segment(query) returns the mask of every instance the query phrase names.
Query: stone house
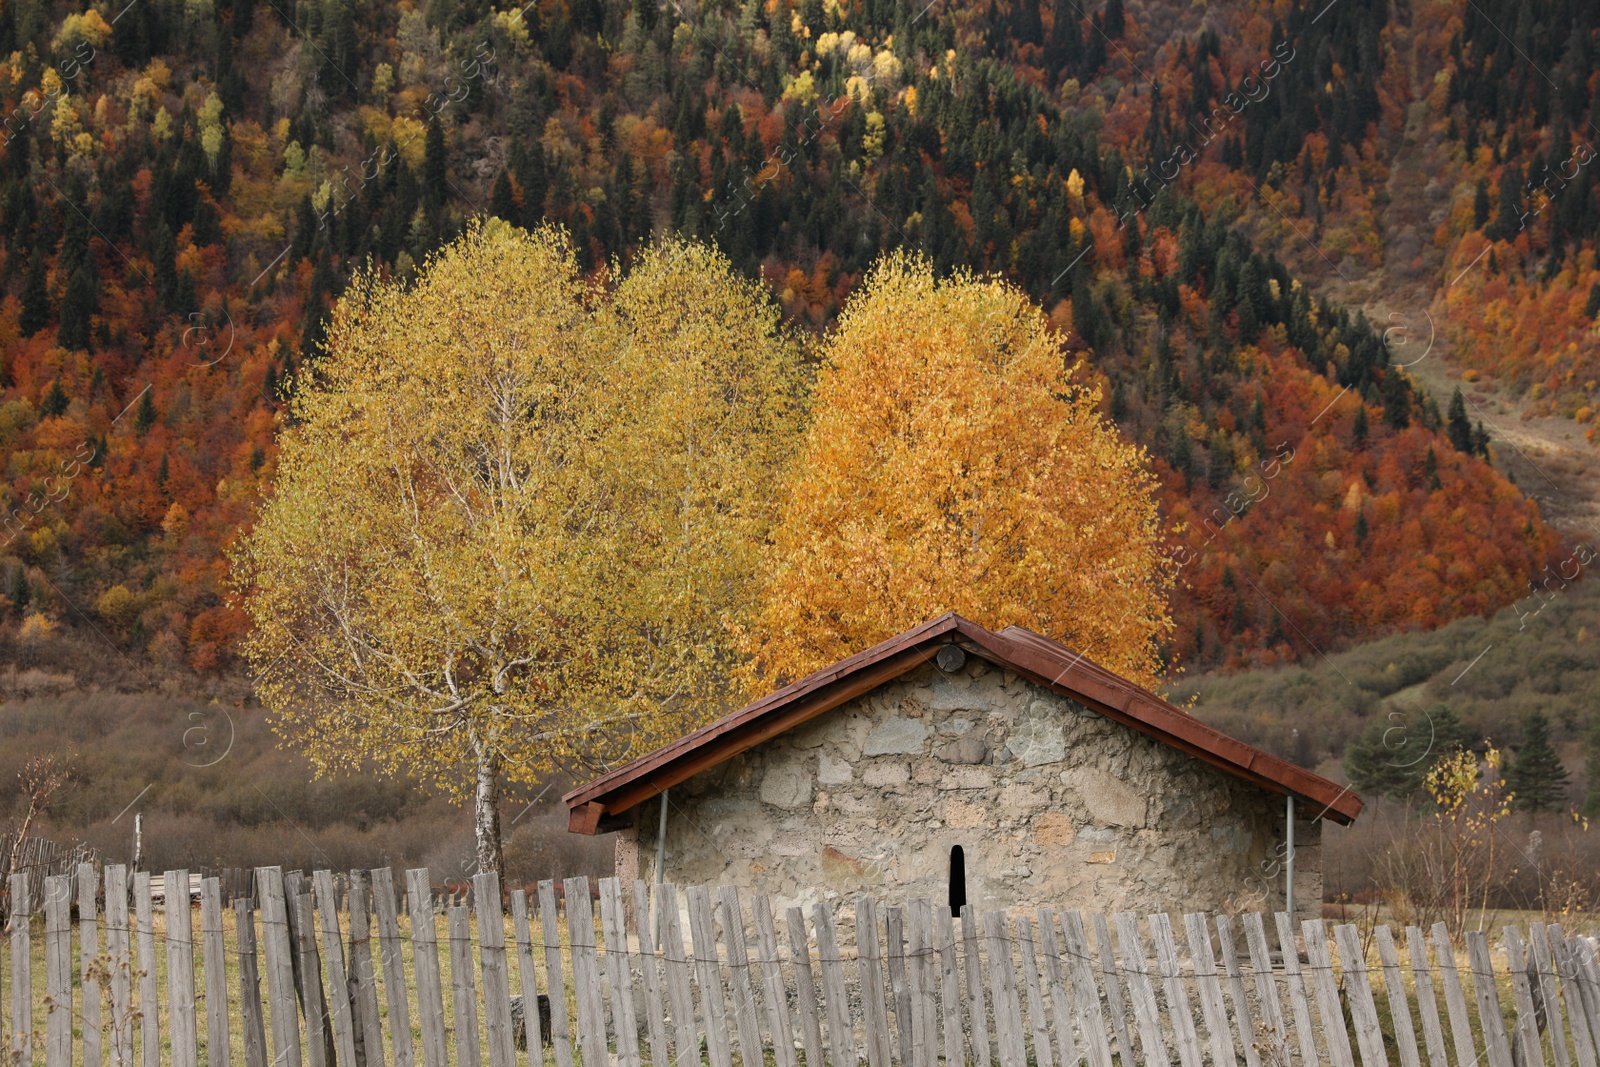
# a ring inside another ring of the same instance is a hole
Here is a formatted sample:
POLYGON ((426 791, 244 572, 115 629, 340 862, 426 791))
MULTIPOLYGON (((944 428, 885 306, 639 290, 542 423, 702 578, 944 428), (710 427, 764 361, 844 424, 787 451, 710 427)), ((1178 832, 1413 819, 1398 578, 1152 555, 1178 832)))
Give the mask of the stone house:
POLYGON ((956 615, 945 615, 796 682, 566 794, 571 832, 617 833, 618 876, 662 879, 679 885, 732 883, 788 907, 871 892, 886 900, 970 901, 978 910, 1042 906, 1113 911, 1281 910, 1292 867, 1294 910, 1300 918, 1317 915, 1322 896, 1321 823, 1351 823, 1363 804, 1349 789, 1229 737, 1058 643, 1015 626, 995 633, 956 615))

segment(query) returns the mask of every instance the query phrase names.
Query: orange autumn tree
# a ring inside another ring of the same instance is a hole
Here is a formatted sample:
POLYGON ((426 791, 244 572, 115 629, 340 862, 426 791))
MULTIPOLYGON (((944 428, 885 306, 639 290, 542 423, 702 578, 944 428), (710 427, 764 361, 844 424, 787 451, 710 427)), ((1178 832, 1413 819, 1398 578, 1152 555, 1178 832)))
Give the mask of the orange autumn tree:
POLYGON ((1067 643, 1108 667, 1148 686, 1162 669, 1157 644, 1173 630, 1167 606, 1174 579, 1155 499, 1156 483, 1143 450, 1123 440, 1098 411, 1099 391, 1086 386, 1038 307, 1011 285, 965 273, 940 281, 927 260, 897 252, 879 261, 826 342, 809 432, 797 462, 769 557, 756 624, 747 637, 753 683, 786 682, 952 609, 993 629, 1015 623, 1067 643))

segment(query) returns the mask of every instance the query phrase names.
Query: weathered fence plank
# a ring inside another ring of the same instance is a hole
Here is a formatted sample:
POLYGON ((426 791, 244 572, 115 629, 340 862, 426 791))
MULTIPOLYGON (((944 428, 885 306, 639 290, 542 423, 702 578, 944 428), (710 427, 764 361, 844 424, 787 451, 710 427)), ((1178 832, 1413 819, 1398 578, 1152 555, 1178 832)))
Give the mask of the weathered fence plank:
POLYGON ((1520 1067, 1545 1067, 1540 1031, 1527 971, 1527 966, 1523 943, 1515 927, 1507 925, 1504 929, 1504 940, 1510 974, 1514 1003, 1517 1014, 1513 1031, 1520 1055, 1515 1056, 1520 1067))
POLYGON ((1571 1067, 1573 1058, 1569 1054, 1554 966, 1545 924, 1533 921, 1529 927, 1529 949, 1530 963, 1546 1019, 1547 1029, 1551 1036, 1553 1053, 1558 1067, 1571 1067))
POLYGON ((1175 941, 1169 917, 1164 913, 1154 913, 1148 916, 1171 1023, 1183 1067, 1201 1067, 1202 1054, 1176 949, 1175 941))
POLYGON ((1335 926, 1333 930, 1339 953, 1344 986, 1350 1008, 1351 1021, 1356 1032, 1358 1050, 1364 1067, 1387 1067, 1388 1063, 1382 1030, 1367 972, 1367 966, 1357 928, 1351 924, 1335 926))
POLYGON ((961 986, 954 931, 954 917, 948 907, 936 907, 933 914, 935 938, 940 970, 940 1000, 944 1056, 946 1063, 952 1065, 964 1065, 966 1060, 960 1013, 961 986))
POLYGON ((964 904, 961 911, 962 935, 962 951, 965 968, 966 988, 966 1007, 976 1067, 989 1067, 992 1061, 981 965, 977 913, 971 904, 964 904))
POLYGON ((990 911, 983 916, 988 947, 988 969, 1001 1067, 1026 1067, 1027 1058, 1020 1005, 1017 995, 1012 948, 1006 915, 1003 911, 990 911))
POLYGON ((130 952, 130 924, 128 906, 129 896, 126 867, 122 865, 106 866, 104 878, 105 894, 106 940, 109 976, 110 1008, 110 1067, 132 1067, 134 1050, 132 1022, 132 978, 130 952))
POLYGON ((1350 1046, 1346 1024, 1338 993, 1329 944, 1322 921, 1318 918, 1302 922, 1307 959, 1307 968, 1310 972, 1321 1021, 1324 1041, 1331 1062, 1337 1067, 1354 1067, 1353 1051, 1350 1046))
POLYGON ((914 1067, 937 1067, 939 1024, 938 1026, 936 980, 932 963, 933 941, 931 905, 927 899, 914 899, 907 904, 908 950, 907 965, 912 995, 913 1029, 913 1043, 917 1053, 913 1061, 914 1067))
POLYGON ((611 1015, 621 1067, 639 1067, 638 1032, 634 1013, 633 988, 619 878, 606 878, 599 881, 602 932, 605 946, 605 969, 610 985, 611 1015))
POLYGON ((1596 1067, 1596 1050, 1580 991, 1576 982, 1571 959, 1560 925, 1552 924, 1544 928, 1544 938, 1552 969, 1559 978, 1566 1005, 1566 1012, 1570 1025, 1569 1031, 1574 1047, 1574 1054, 1579 1067, 1596 1067))
MULTIPOLYGON (((267 992, 272 1035, 274 1067, 300 1067, 301 1059, 292 955, 287 916, 288 903, 281 867, 256 869, 256 883, 260 901, 263 955, 267 974, 267 992)), ((147 1059, 145 1067, 159 1067, 159 1061, 152 1066, 147 1059)), ((141 943, 144 921, 141 916, 141 943)), ((442 1063, 428 1067, 443 1067, 442 1063)))
MULTIPOLYGON (((141 1019, 140 1042, 140 1056, 143 1067, 161 1067, 160 1003, 157 960, 155 946, 151 877, 148 872, 136 872, 134 894, 137 929, 137 948, 140 973, 138 1009, 141 1019)), ((297 1057, 288 1067, 300 1067, 297 1057)))
POLYGON ((1243 980, 1231 918, 1224 913, 1215 917, 1218 940, 1218 950, 1227 984, 1226 988, 1233 1007, 1233 1015, 1236 1025, 1236 1036, 1242 1046, 1247 1067, 1259 1067, 1260 1061, 1255 1039, 1256 1029, 1252 1018, 1245 985, 1243 980))
POLYGON ((895 1062, 904 1065, 910 1064, 913 1040, 910 992, 905 967, 905 946, 902 908, 892 906, 884 909, 884 922, 887 951, 885 956, 889 978, 891 999, 895 1018, 895 1033, 897 1037, 895 1062))
POLYGON ((1422 1067, 1408 999, 1391 930, 1387 925, 1379 925, 1374 932, 1374 940, 1377 946, 1390 1012, 1393 1037, 1400 1056, 1402 1067, 1422 1067))
POLYGON ((731 1056, 726 1019, 726 1009, 714 929, 710 891, 702 885, 686 889, 696 980, 700 993, 708 1056, 711 1067, 731 1067, 731 1056))
POLYGON ((198 1029, 189 872, 180 870, 165 872, 163 909, 166 922, 167 968, 169 1007, 169 1039, 172 1067, 198 1067, 198 1029))
POLYGON ((313 901, 316 914, 315 919, 320 935, 320 951, 326 965, 328 1013, 334 1039, 338 1064, 355 1064, 355 1037, 349 978, 346 967, 342 935, 338 917, 338 894, 331 871, 321 870, 313 874, 313 901))
POLYGON ((787 989, 782 976, 774 919, 768 898, 764 895, 754 895, 751 902, 752 917, 762 975, 763 990, 776 1067, 796 1067, 793 1030, 788 1007, 787 989))
POLYGON ((557 1067, 573 1067, 570 1026, 560 950, 559 919, 553 880, 543 880, 538 883, 539 910, 547 979, 547 994, 550 999, 552 1044, 557 1067))
POLYGON ((268 1061, 264 1016, 260 994, 259 968, 254 920, 249 897, 241 896, 232 901, 235 913, 239 974, 242 1044, 245 1067, 266 1067, 268 1061))
POLYGON ((1111 1067, 1111 1052, 1098 990, 1095 982, 1085 929, 1079 911, 1068 911, 1060 914, 1062 944, 1067 970, 1072 983, 1073 997, 1083 1043, 1092 1067, 1111 1067))
POLYGON ((1489 948, 1486 936, 1480 931, 1468 931, 1465 936, 1469 964, 1478 1006, 1480 1026, 1486 1045, 1487 1056, 1490 1067, 1512 1067, 1512 1057, 1491 965, 1489 948))
POLYGON ((658 911, 661 921, 662 950, 668 995, 673 1018, 678 1067, 696 1067, 699 1063, 699 1038, 694 1010, 690 968, 684 949, 677 887, 670 882, 658 886, 658 911))
POLYGON ((1447 1067, 1448 1061, 1446 1044, 1438 1009, 1437 998, 1432 977, 1433 970, 1428 961, 1427 944, 1424 933, 1419 927, 1408 926, 1406 931, 1407 945, 1419 1014, 1421 1018, 1430 1067, 1447 1067))
MULTIPOLYGON (((509 969, 504 936, 504 917, 498 873, 491 871, 477 873, 473 879, 477 909, 480 962, 490 1067, 515 1067, 515 1039, 511 1014, 509 969)), ((530 1010, 537 1016, 537 1005, 524 1003, 524 1018, 530 1010)), ((636 1058, 633 1067, 638 1067, 636 1058)))
POLYGON ((854 1039, 837 934, 831 909, 824 900, 813 906, 813 922, 817 940, 818 952, 828 1023, 828 1039, 833 1067, 857 1067, 858 1053, 854 1039))
POLYGON ((1100 982, 1106 998, 1106 1006, 1110 1014, 1118 1051, 1124 1062, 1129 1062, 1133 1054, 1133 1046, 1128 1026, 1129 1011, 1122 978, 1116 971, 1114 949, 1107 915, 1103 912, 1095 912, 1091 918, 1096 940, 1100 982))
POLYGON ((751 979, 742 908, 736 887, 724 884, 719 888, 717 906, 729 972, 729 990, 732 1001, 741 1059, 745 1067, 762 1067, 763 1057, 754 989, 751 979))
POLYGON ((430 872, 426 867, 406 871, 407 900, 410 922, 416 997, 424 1067, 446 1067, 448 1058, 444 1021, 443 992, 435 921, 431 897, 430 872))
POLYGON ((1048 909, 1040 909, 1040 940, 1045 962, 1045 978, 1049 990, 1057 1047, 1062 1063, 1068 1067, 1077 1067, 1079 1058, 1074 1037, 1073 1004, 1069 994, 1066 969, 1062 961, 1059 941, 1057 937, 1055 917, 1048 909))
MULTIPOLYGON (((1292 1062, 1284 1016, 1271 964, 1270 952, 1262 916, 1258 913, 1247 913, 1243 918, 1247 946, 1265 1032, 1262 1036, 1266 1039, 1274 1063, 1286 1065, 1292 1062)), ((1249 1041, 1253 1047, 1256 1043, 1253 1033, 1249 1041)))
POLYGON ((1138 924, 1138 917, 1134 913, 1125 912, 1115 915, 1119 943, 1121 968, 1127 976, 1131 1002, 1140 1042, 1141 1062, 1169 1067, 1171 1063, 1160 1023, 1159 1008, 1152 979, 1153 973, 1138 924))
MULTIPOLYGON (((564 899, 572 964, 572 977, 578 1012, 580 1048, 585 1067, 605 1067, 609 1064, 594 920, 588 878, 581 876, 563 880, 564 899)), ((714 1062, 712 1067, 729 1067, 714 1062)))
MULTIPOLYGON (((820 1020, 820 1012, 805 926, 804 913, 800 907, 796 906, 786 910, 786 921, 791 949, 791 962, 796 982, 796 1011, 800 1018, 803 1049, 807 1067, 824 1062, 824 1049, 820 1020)), ((680 1067, 685 1066, 680 1059, 680 1067)))
POLYGON ((310 1067, 334 1067, 330 1060, 338 1054, 330 1027, 327 996, 322 977, 321 954, 318 948, 312 894, 306 890, 299 872, 289 872, 284 879, 290 917, 290 930, 293 940, 302 1012, 306 1023, 307 1060, 310 1067))
POLYGON ((1028 1016, 1032 1034, 1033 1060, 1039 1067, 1053 1067, 1054 1062, 1049 1033, 1049 1023, 1046 1018, 1032 924, 1026 915, 1015 917, 1016 928, 1024 987, 1028 1006, 1028 1016))
POLYGON ((855 900, 855 922, 857 953, 861 975, 861 996, 864 1025, 865 1052, 870 1067, 889 1067, 892 1061, 888 1013, 884 998, 884 954, 875 902, 870 895, 858 894, 855 900))
POLYGON ((1467 1005, 1455 963, 1453 946, 1445 924, 1441 922, 1432 927, 1436 966, 1444 992, 1446 1006, 1457 1054, 1457 1064, 1477 1063, 1467 1005))
MULTIPOLYGON (((391 1052, 394 1058, 395 1067, 413 1067, 414 1058, 406 977, 398 919, 395 887, 391 870, 386 867, 371 870, 373 915, 377 923, 380 961, 384 979, 385 1000, 391 1052)), ((382 1040, 375 1034, 370 1041, 376 1043, 382 1040)))
POLYGON ((1185 929, 1203 1018, 1206 1024, 1213 1064, 1233 1064, 1235 1059, 1231 1032, 1206 915, 1202 913, 1186 913, 1184 917, 1185 929))
POLYGON ((96 912, 99 883, 97 868, 91 863, 79 863, 76 869, 78 907, 79 911, 80 983, 83 1007, 81 1019, 82 1043, 82 1062, 85 1067, 103 1067, 102 1010, 103 991, 99 978, 102 968, 96 912))
POLYGON ((482 1067, 481 1046, 473 965, 470 911, 466 905, 451 906, 447 911, 448 953, 452 994, 456 1067, 482 1067))
MULTIPOLYGON (((669 1067, 668 1046, 654 932, 648 917, 652 914, 647 884, 641 879, 635 879, 633 886, 634 912, 636 918, 638 942, 640 949, 640 969, 644 986, 646 1019, 653 1067, 669 1067)), ((778 1067, 793 1067, 780 1059, 778 1067)), ((778 989, 783 989, 780 975, 778 989)), ((768 917, 769 926, 771 921, 769 910, 768 917)))
POLYGON ((19 1067, 30 1067, 32 1056, 32 961, 30 919, 29 881, 26 871, 10 874, 8 881, 10 908, 9 920, 11 956, 12 1021, 10 1049, 11 1063, 19 1067))
POLYGON ((65 875, 47 875, 44 880, 46 998, 45 1067, 71 1067, 74 998, 71 962, 71 928, 72 878, 65 875))
POLYGON ((511 893, 514 935, 517 946, 519 988, 522 999, 526 1046, 529 1052, 530 1062, 537 1064, 542 1060, 543 1034, 538 1001, 536 965, 532 953, 532 939, 526 890, 518 889, 511 893))
POLYGON ((208 1064, 218 1067, 227 1067, 230 1062, 230 1044, 225 945, 220 880, 211 876, 202 880, 201 909, 202 955, 206 992, 206 1052, 208 1064))
POLYGON ((1290 1002, 1290 1010, 1304 1065, 1318 1063, 1317 1048, 1305 983, 1300 967, 1300 955, 1291 917, 1286 912, 1277 912, 1274 917, 1279 936, 1280 950, 1290 1002))
POLYGON ((353 1025, 357 1050, 357 1062, 360 1067, 385 1067, 381 1016, 378 1004, 376 967, 372 954, 372 919, 370 909, 370 873, 362 870, 350 870, 348 878, 348 966, 353 1025))

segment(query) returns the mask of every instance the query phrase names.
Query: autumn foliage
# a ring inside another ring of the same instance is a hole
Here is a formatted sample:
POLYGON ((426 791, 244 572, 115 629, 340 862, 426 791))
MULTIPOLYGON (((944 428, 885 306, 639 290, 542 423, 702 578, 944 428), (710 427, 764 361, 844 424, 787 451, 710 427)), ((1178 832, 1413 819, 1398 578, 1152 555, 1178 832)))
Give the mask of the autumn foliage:
POLYGON ((1063 640, 1131 678, 1153 683, 1161 669, 1155 644, 1172 629, 1167 607, 1171 583, 1148 459, 1100 416, 1098 392, 1079 381, 1078 369, 1037 307, 1005 283, 961 273, 940 282, 927 260, 895 254, 873 269, 827 339, 811 424, 787 495, 751 644, 764 681, 790 680, 952 609, 995 629, 1014 624, 1063 640))

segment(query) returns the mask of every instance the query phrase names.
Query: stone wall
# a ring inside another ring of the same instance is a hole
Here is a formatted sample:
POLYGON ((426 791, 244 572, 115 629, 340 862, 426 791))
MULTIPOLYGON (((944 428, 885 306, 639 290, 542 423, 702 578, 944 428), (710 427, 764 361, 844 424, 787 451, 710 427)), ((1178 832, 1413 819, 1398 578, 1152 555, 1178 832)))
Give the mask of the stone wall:
MULTIPOLYGON (((1284 801, 974 657, 950 675, 930 664, 671 789, 665 878, 680 885, 728 883, 771 896, 775 907, 851 898, 863 889, 891 902, 921 896, 947 901, 950 848, 964 848, 968 900, 979 910, 1001 907, 1153 911, 1278 910, 1283 906, 1284 801)), ((1296 826, 1296 909, 1302 918, 1317 915, 1321 897, 1320 827, 1302 810, 1296 826)), ((624 877, 654 875, 659 806, 651 801, 637 808, 624 877)))

